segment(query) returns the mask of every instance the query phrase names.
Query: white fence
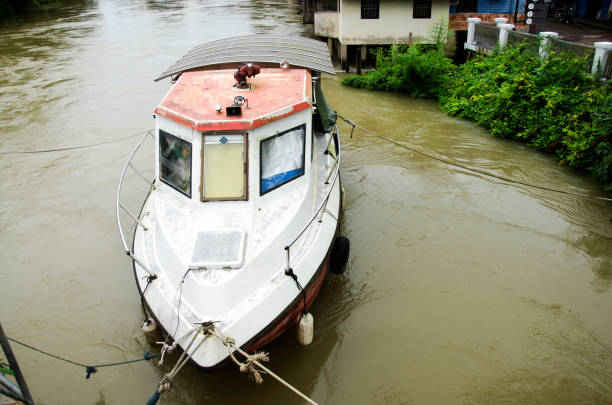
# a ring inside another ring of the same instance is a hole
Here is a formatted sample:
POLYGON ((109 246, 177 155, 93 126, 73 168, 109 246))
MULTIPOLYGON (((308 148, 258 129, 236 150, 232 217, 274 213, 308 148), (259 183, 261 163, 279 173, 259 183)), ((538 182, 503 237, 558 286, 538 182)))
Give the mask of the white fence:
POLYGON ((502 48, 506 46, 524 42, 532 44, 542 58, 547 58, 551 49, 557 52, 572 52, 589 60, 589 62, 585 68, 593 74, 600 73, 605 79, 610 79, 612 71, 612 42, 596 42, 593 47, 559 40, 556 32, 541 32, 538 36, 514 31, 515 25, 506 23, 507 18, 495 18, 495 25, 483 22, 478 18, 468 18, 468 32, 467 41, 464 45, 464 49, 486 54, 491 52, 497 47, 502 48))

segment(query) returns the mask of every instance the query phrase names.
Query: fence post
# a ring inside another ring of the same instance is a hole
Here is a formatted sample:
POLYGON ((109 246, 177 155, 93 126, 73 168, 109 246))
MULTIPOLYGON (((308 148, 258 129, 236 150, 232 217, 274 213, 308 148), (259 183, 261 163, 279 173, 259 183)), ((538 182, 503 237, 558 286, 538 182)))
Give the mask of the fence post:
POLYGON ((541 41, 539 49, 539 56, 543 59, 548 59, 549 53, 549 46, 552 38, 556 38, 558 37, 558 33, 554 32, 540 32, 539 35, 542 38, 541 41))
POLYGON ((479 18, 468 18, 468 29, 467 44, 472 46, 476 44, 474 40, 475 36, 475 30, 476 24, 480 23, 481 19, 479 18))
POLYGON ((603 73, 612 49, 612 42, 594 42, 595 52, 591 73, 595 74, 598 72, 603 73))
POLYGON ((509 32, 513 30, 515 26, 514 24, 509 24, 501 23, 497 25, 499 28, 499 48, 502 49, 505 47, 508 41, 509 32))
POLYGON ((508 20, 507 18, 503 17, 496 17, 494 20, 496 26, 498 27, 502 24, 506 24, 508 20))

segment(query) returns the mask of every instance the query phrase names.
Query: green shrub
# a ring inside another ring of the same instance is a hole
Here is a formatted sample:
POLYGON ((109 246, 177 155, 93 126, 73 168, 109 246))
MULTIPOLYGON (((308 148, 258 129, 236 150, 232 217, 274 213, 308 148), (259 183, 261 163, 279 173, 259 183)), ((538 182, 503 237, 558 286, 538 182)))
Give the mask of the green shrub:
POLYGON ((436 98, 449 78, 452 71, 456 68, 449 59, 445 57, 443 50, 422 45, 416 45, 408 48, 406 47, 393 45, 390 50, 378 49, 376 56, 376 70, 362 76, 349 76, 342 80, 342 84, 373 90, 382 90, 406 93, 415 97, 436 98))
POLYGON ((450 114, 470 119, 489 129, 493 135, 522 141, 537 149, 555 154, 563 164, 586 171, 612 189, 612 119, 610 87, 593 79, 584 71, 585 61, 568 53, 560 55, 552 53, 548 60, 543 60, 533 53, 525 52, 526 45, 518 45, 486 57, 478 57, 460 67, 451 79, 452 85, 446 87, 439 97, 440 107, 450 114))

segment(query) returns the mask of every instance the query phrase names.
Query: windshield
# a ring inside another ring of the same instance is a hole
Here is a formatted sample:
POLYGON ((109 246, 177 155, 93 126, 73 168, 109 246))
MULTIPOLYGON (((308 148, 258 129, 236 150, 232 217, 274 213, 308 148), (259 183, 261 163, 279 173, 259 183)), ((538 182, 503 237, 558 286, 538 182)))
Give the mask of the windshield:
POLYGON ((186 196, 191 197, 191 173, 192 147, 191 143, 177 137, 165 131, 159 130, 159 154, 160 172, 159 176, 161 181, 169 185, 186 196))
POLYGON ((261 176, 260 191, 262 195, 304 174, 305 132, 305 124, 278 134, 274 136, 261 141, 260 147, 261 163, 260 171, 261 176))
POLYGON ((204 135, 203 170, 202 194, 200 198, 204 201, 213 200, 242 200, 247 198, 246 186, 246 165, 245 142, 245 135, 241 134, 226 134, 222 135, 204 135))

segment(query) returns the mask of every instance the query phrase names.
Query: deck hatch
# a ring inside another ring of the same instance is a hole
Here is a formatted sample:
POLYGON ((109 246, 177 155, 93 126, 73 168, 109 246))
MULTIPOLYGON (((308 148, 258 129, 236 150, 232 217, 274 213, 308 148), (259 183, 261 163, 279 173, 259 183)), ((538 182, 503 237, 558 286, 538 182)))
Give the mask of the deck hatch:
POLYGON ((242 266, 244 254, 245 232, 240 230, 203 231, 197 234, 191 260, 190 269, 196 269, 229 268, 237 268, 242 266))

